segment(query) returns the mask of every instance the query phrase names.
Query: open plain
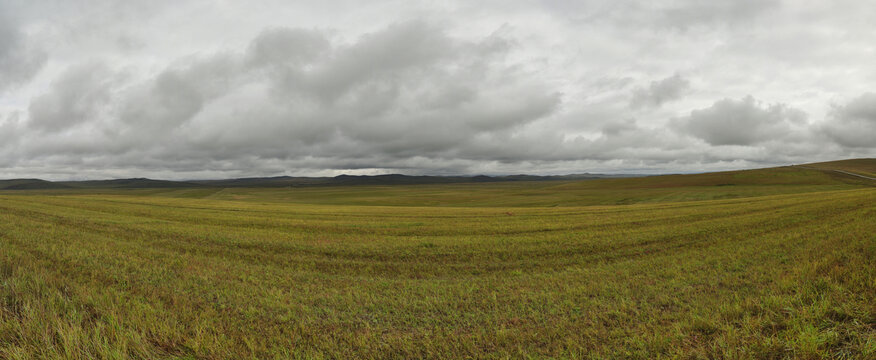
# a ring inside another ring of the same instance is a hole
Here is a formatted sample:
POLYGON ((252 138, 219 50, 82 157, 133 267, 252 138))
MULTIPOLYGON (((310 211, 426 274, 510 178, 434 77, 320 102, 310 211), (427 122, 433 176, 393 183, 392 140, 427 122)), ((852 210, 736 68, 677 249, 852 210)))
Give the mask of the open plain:
POLYGON ((138 359, 433 358, 802 358, 873 359, 876 352, 876 182, 830 169, 873 175, 874 159, 831 164, 718 173, 599 180, 381 186, 377 185, 262 188, 61 189, 0 191, 0 359, 138 359))

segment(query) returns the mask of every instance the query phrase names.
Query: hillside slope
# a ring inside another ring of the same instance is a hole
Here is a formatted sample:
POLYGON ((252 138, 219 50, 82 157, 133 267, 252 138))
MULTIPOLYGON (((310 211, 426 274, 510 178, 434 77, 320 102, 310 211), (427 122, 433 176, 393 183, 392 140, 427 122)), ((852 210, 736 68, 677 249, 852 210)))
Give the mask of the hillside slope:
POLYGON ((876 158, 868 158, 866 159, 852 159, 826 162, 814 163, 799 165, 800 167, 824 170, 842 171, 855 174, 862 175, 867 177, 876 178, 876 158))
POLYGON ((485 207, 498 206, 526 206, 539 207, 630 204, 742 198, 780 194, 804 193, 872 187, 876 182, 832 171, 787 166, 775 168, 682 175, 672 175, 614 179, 598 179, 582 181, 546 181, 412 185, 365 185, 297 188, 232 188, 207 192, 195 190, 177 189, 152 194, 166 197, 205 198, 224 200, 346 205, 485 207))
POLYGON ((72 188, 95 189, 143 189, 166 188, 182 188, 201 187, 202 185, 187 182, 149 179, 145 178, 132 178, 128 179, 101 180, 83 181, 58 182, 61 184, 72 188))
MULTIPOLYGON (((668 175, 635 178, 604 180, 598 180, 591 182, 583 182, 568 186, 595 187, 606 189, 641 188, 673 188, 695 186, 733 186, 756 185, 764 186, 779 185, 839 185, 843 184, 860 185, 869 185, 873 183, 849 175, 835 172, 830 167, 818 168, 818 164, 801 165, 759 169, 730 171, 694 174, 668 175)), ((847 171, 866 175, 868 162, 860 162, 858 167, 849 165, 843 168, 847 171)))
POLYGON ((0 190, 34 190, 57 189, 65 189, 70 187, 61 184, 39 179, 11 179, 9 180, 0 180, 0 190))

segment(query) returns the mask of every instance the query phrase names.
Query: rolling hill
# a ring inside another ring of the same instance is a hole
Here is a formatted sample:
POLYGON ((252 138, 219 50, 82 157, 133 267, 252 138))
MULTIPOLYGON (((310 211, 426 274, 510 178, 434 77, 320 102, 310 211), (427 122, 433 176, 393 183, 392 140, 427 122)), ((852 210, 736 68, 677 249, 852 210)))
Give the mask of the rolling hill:
POLYGON ((111 192, 137 191, 154 196, 244 201, 286 202, 324 204, 413 206, 562 206, 607 205, 726 199, 782 194, 803 193, 859 188, 876 186, 876 180, 866 178, 876 170, 876 159, 852 159, 847 160, 770 168, 706 173, 632 177, 589 174, 558 176, 513 175, 509 176, 418 176, 398 175, 315 177, 281 177, 186 181, 168 181, 143 178, 93 181, 51 182, 39 180, 11 180, 0 183, 0 190, 111 192))
MULTIPOLYGON (((321 186, 268 188, 250 187, 223 188, 212 191, 177 189, 150 193, 156 196, 198 198, 222 200, 340 205, 417 206, 441 206, 464 207, 501 206, 551 207, 556 206, 612 205, 744 198, 780 194, 806 193, 876 187, 875 181, 835 171, 795 166, 773 168, 694 174, 605 179, 537 181, 475 182, 430 184, 412 184, 358 183, 354 186, 321 186)), ((859 171, 876 160, 864 159, 855 162, 860 167, 846 166, 851 170, 859 171)))
POLYGON ((203 185, 187 182, 160 180, 156 180, 144 178, 130 178, 128 179, 98 180, 84 181, 74 181, 60 182, 58 183, 70 188, 93 189, 140 189, 163 188, 184 188, 199 187, 203 185))
POLYGON ((477 183, 533 181, 561 181, 632 177, 637 175, 578 174, 551 176, 521 175, 495 176, 418 176, 394 174, 384 175, 341 175, 333 177, 294 177, 288 176, 206 180, 174 181, 139 178, 104 180, 70 181, 52 182, 39 179, 26 179, 0 180, 0 190, 17 190, 60 189, 64 188, 79 189, 142 189, 206 187, 217 188, 265 188, 288 187, 368 185, 399 185, 477 183))
POLYGON ((62 184, 39 179, 11 179, 9 180, 0 180, 0 190, 33 190, 56 189, 66 189, 70 187, 62 184))
POLYGON ((804 167, 822 170, 837 171, 860 175, 871 178, 876 178, 876 159, 870 158, 866 159, 854 159, 824 162, 799 165, 799 167, 804 167))

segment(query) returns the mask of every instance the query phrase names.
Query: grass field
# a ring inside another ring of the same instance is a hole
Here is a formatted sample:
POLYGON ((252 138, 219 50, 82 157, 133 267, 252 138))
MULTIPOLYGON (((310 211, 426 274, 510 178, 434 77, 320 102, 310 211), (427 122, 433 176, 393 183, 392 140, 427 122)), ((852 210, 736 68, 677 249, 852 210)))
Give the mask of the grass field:
POLYGON ((811 168, 829 170, 840 170, 871 177, 876 177, 876 161, 873 159, 852 159, 848 160, 836 161, 829 162, 806 164, 806 167, 811 168))
POLYGON ((371 358, 801 358, 876 359, 876 189, 872 181, 829 171, 789 167, 739 172, 566 182, 244 189, 57 190, 0 192, 0 359, 180 358, 199 359, 371 358))

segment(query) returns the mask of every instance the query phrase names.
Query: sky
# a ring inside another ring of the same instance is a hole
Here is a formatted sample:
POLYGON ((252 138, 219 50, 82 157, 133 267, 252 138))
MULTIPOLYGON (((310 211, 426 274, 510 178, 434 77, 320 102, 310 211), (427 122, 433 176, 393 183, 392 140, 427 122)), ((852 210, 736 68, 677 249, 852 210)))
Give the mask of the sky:
POLYGON ((676 173, 763 167, 847 158, 876 157, 876 3, 868 0, 727 0, 627 1, 621 0, 487 1, 208 1, 0 0, 0 178, 38 177, 52 181, 135 177, 194 179, 289 175, 304 176, 399 173, 436 175, 614 173, 676 173))

